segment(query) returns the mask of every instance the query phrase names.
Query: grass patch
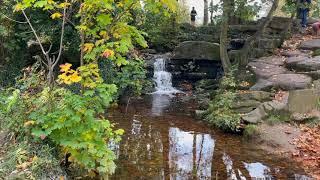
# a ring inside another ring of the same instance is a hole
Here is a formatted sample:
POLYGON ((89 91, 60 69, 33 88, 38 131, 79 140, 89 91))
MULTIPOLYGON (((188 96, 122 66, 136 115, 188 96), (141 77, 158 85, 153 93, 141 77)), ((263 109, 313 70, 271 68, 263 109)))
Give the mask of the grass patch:
POLYGON ((42 180, 51 179, 59 179, 60 177, 64 177, 66 173, 62 169, 58 160, 55 155, 55 150, 48 145, 31 143, 26 141, 16 144, 11 144, 6 147, 2 147, 6 152, 1 159, 0 164, 0 177, 7 179, 44 179, 42 180))
POLYGON ((250 124, 246 126, 243 133, 243 136, 248 139, 251 139, 257 136, 258 134, 259 136, 259 132, 257 126, 252 124, 250 124))
POLYGON ((285 122, 289 122, 290 120, 290 118, 288 114, 286 113, 282 113, 274 112, 276 113, 271 113, 271 115, 269 115, 265 121, 267 124, 272 125, 280 124, 285 122))

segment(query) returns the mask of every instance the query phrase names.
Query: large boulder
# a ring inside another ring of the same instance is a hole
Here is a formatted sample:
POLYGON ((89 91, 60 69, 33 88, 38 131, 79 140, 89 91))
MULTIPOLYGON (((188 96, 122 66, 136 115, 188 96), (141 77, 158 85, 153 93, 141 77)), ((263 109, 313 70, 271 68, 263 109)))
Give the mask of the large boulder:
POLYGON ((300 50, 288 50, 280 53, 282 54, 280 55, 287 57, 291 58, 290 57, 304 56, 308 56, 308 53, 299 51, 300 50))
POLYGON ((302 61, 300 61, 295 64, 295 68, 296 70, 305 71, 315 71, 320 70, 320 56, 317 56, 313 58, 307 58, 302 61))
POLYGON ((176 60, 174 59, 182 60, 180 59, 199 60, 212 60, 219 61, 220 59, 220 48, 219 44, 202 41, 187 41, 180 43, 174 50, 172 60, 176 60))
POLYGON ((250 90, 270 90, 272 87, 280 89, 287 90, 304 89, 310 87, 312 84, 312 78, 306 75, 302 74, 279 74, 271 76, 267 79, 259 79, 255 85, 250 88, 250 90))
POLYGON ((236 112, 243 113, 247 113, 255 109, 262 103, 267 101, 271 101, 273 99, 274 93, 267 92, 263 91, 243 91, 245 92, 237 93, 236 97, 236 101, 232 106, 232 107, 236 112))
POLYGON ((262 57, 258 59, 255 59, 254 62, 259 62, 267 64, 280 66, 284 65, 285 61, 285 58, 277 56, 269 56, 265 57, 262 57))
POLYGON ((267 79, 268 78, 274 75, 286 73, 287 71, 287 69, 281 66, 271 64, 261 61, 252 61, 254 62, 250 62, 248 65, 251 71, 259 78, 267 79))
POLYGON ((313 39, 311 40, 303 41, 300 45, 300 47, 298 48, 305 50, 315 50, 320 49, 320 39, 313 39))
POLYGON ((298 90, 290 91, 289 93, 288 104, 288 108, 289 112, 294 113, 307 113, 315 109, 318 109, 319 103, 320 94, 320 90, 318 89, 301 89, 303 90, 298 90))
POLYGON ((312 78, 306 75, 300 74, 278 74, 280 75, 275 75, 270 77, 268 80, 268 81, 272 82, 273 86, 284 90, 288 90, 303 89, 310 87, 312 84, 312 78))
POLYGON ((269 24, 269 27, 272 29, 278 30, 282 31, 280 30, 285 30, 290 22, 291 22, 291 18, 285 17, 278 17, 276 16, 275 18, 274 16, 269 24))
POLYGON ((291 68, 295 69, 296 68, 296 64, 300 62, 304 61, 309 58, 305 56, 291 56, 293 57, 288 57, 285 62, 287 68, 291 68))
POLYGON ((277 111, 285 110, 287 106, 286 102, 281 102, 274 100, 272 101, 265 102, 261 104, 257 107, 257 108, 250 112, 246 114, 242 115, 242 120, 246 122, 247 123, 256 124, 264 120, 269 114, 274 112, 277 111))
POLYGON ((281 44, 281 40, 279 39, 266 38, 262 38, 260 39, 259 39, 258 43, 258 47, 261 49, 271 49, 278 48, 281 44))

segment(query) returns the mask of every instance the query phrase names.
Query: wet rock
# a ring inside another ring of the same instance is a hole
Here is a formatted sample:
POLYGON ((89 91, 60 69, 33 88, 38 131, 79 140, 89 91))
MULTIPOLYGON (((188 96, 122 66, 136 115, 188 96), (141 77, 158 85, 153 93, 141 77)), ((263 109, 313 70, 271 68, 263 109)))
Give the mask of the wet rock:
POLYGON ((297 63, 291 63, 291 66, 297 70, 302 71, 313 71, 320 70, 320 56, 317 56, 313 58, 305 58, 304 60, 296 62, 297 63))
POLYGON ((272 93, 267 92, 263 91, 249 91, 245 92, 239 93, 236 95, 236 101, 233 105, 232 107, 236 112, 241 113, 247 113, 257 108, 261 103, 272 100, 274 94, 272 93))
POLYGON ((253 100, 261 102, 269 101, 273 99, 274 93, 272 93, 264 91, 248 91, 246 92, 238 93, 236 96, 239 101, 253 100))
POLYGON ((299 72, 302 74, 309 75, 307 76, 313 77, 311 78, 315 80, 320 79, 320 70, 316 70, 318 71, 303 72, 299 72))
POLYGON ((261 78, 266 79, 274 75, 286 73, 287 71, 287 69, 283 67, 276 65, 269 64, 264 62, 260 62, 254 61, 255 62, 250 62, 248 65, 250 69, 250 70, 254 72, 258 78, 261 78))
POLYGON ((298 90, 290 91, 289 93, 288 104, 288 108, 289 112, 294 113, 305 113, 309 112, 314 109, 317 109, 318 107, 319 100, 320 96, 320 90, 318 89, 304 89, 302 90, 298 90))
POLYGON ((285 58, 277 56, 270 56, 266 57, 263 57, 258 59, 252 60, 255 62, 259 62, 272 65, 280 66, 284 65, 285 61, 285 58))
POLYGON ((269 78, 268 81, 269 81, 273 84, 272 86, 283 90, 287 90, 304 89, 310 87, 312 84, 312 78, 306 75, 300 74, 277 74, 279 75, 274 75, 269 78))
POLYGON ((304 41, 301 43, 299 48, 305 50, 315 50, 320 49, 320 39, 311 39, 313 40, 308 40, 304 41))
POLYGON ((266 117, 268 115, 264 110, 264 109, 259 106, 258 108, 254 110, 249 113, 244 115, 241 117, 243 121, 248 123, 255 124, 256 124, 262 121, 262 119, 266 117))
POLYGON ((267 80, 263 79, 259 79, 256 83, 256 84, 251 87, 250 90, 255 91, 267 91, 271 89, 273 85, 273 83, 267 80))
POLYGON ((256 100, 247 99, 249 100, 240 101, 236 101, 232 106, 233 109, 239 109, 243 108, 245 109, 249 109, 253 110, 254 109, 262 103, 256 100))
POLYGON ((260 105, 254 110, 242 116, 242 120, 248 123, 255 124, 256 124, 263 121, 269 114, 275 111, 280 111, 286 109, 286 102, 281 102, 277 101, 273 100, 275 101, 271 101, 263 103, 260 105))
POLYGON ((187 41, 180 43, 174 50, 172 59, 175 60, 183 59, 200 60, 212 60, 219 61, 220 59, 220 48, 219 44, 202 41, 187 41))
POLYGON ((255 85, 250 88, 250 90, 254 90, 259 91, 261 90, 266 91, 270 90, 273 87, 278 89, 287 90, 304 89, 310 87, 312 84, 312 78, 306 75, 302 74, 277 74, 279 75, 274 75, 267 79, 259 79, 255 85))
POLYGON ((285 51, 280 54, 283 56, 287 57, 291 57, 304 56, 308 54, 303 53, 302 52, 298 50, 293 50, 295 51, 285 51))
POLYGON ((285 62, 287 68, 296 68, 296 64, 305 60, 309 58, 305 56, 295 56, 287 58, 287 60, 285 62))

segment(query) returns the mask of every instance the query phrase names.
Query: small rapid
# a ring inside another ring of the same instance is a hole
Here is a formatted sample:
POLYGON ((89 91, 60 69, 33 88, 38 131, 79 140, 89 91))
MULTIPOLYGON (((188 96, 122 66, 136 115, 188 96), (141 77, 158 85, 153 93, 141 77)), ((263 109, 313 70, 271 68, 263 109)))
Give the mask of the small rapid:
POLYGON ((171 73, 166 71, 166 59, 163 57, 159 58, 157 58, 154 64, 154 80, 156 84, 156 91, 152 94, 167 94, 169 95, 172 94, 180 92, 172 86, 172 75, 171 73))

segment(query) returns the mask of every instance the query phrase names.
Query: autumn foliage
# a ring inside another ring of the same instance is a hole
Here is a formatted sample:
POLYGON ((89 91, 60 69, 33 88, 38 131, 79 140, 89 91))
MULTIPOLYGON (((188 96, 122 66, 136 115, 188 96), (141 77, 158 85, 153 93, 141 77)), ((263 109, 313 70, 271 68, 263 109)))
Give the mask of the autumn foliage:
POLYGON ((303 167, 305 167, 306 171, 312 175, 317 179, 320 179, 320 125, 317 126, 313 128, 307 127, 303 127, 302 130, 303 132, 301 136, 297 139, 294 142, 298 150, 298 152, 293 154, 294 158, 303 164, 303 167))

